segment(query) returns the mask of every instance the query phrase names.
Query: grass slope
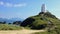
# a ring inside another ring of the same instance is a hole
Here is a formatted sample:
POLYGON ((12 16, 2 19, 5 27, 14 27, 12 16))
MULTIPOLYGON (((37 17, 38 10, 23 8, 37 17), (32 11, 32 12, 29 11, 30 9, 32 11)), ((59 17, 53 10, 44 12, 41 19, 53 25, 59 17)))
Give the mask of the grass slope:
POLYGON ((4 24, 0 24, 0 30, 20 30, 23 29, 19 26, 14 25, 4 24))
POLYGON ((43 13, 41 12, 37 15, 29 17, 25 20, 23 22, 21 25, 22 26, 31 28, 35 29, 33 28, 38 29, 39 29, 43 27, 47 26, 48 22, 49 21, 50 21, 55 25, 60 27, 58 24, 60 24, 60 20, 54 15, 49 12, 43 13), (43 15, 43 16, 42 17, 42 15, 43 15))

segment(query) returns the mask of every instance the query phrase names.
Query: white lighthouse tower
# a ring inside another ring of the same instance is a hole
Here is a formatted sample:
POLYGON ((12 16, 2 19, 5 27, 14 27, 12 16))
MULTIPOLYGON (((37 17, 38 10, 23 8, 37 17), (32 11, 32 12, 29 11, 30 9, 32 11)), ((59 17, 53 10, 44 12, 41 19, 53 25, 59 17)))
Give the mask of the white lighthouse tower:
POLYGON ((45 11, 45 4, 42 4, 41 8, 41 12, 45 13, 46 9, 45 11))

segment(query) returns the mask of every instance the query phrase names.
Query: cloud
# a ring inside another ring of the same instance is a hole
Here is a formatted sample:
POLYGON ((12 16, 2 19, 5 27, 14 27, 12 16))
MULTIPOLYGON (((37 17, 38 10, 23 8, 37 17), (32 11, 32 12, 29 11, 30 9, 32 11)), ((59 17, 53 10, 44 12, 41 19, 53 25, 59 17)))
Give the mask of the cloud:
POLYGON ((26 6, 26 4, 24 3, 22 4, 15 4, 14 7, 19 7, 26 6))
POLYGON ((23 4, 19 3, 17 4, 9 3, 1 1, 0 2, 0 6, 9 7, 21 7, 26 6, 26 3, 21 3, 23 4))
POLYGON ((0 5, 4 5, 4 1, 3 3, 1 0, 0 5))

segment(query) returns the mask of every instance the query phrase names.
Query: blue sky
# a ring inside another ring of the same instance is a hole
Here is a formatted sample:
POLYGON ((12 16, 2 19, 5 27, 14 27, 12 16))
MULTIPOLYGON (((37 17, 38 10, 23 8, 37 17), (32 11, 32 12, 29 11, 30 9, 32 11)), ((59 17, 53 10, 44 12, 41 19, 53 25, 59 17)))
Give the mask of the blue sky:
POLYGON ((57 16, 59 19, 60 17, 59 13, 60 15, 60 0, 0 0, 0 18, 28 18, 26 17, 37 15, 41 10, 41 6, 44 2, 48 11, 49 10, 52 14, 53 14, 57 16))

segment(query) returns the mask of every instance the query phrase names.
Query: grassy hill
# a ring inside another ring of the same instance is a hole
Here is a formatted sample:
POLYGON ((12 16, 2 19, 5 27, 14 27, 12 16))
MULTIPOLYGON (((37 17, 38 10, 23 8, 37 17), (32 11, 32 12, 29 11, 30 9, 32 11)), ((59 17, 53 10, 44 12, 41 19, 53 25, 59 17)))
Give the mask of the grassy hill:
POLYGON ((57 24, 60 24, 60 20, 54 15, 49 12, 44 12, 46 13, 41 12, 37 15, 29 17, 25 20, 23 22, 21 25, 21 26, 26 27, 28 27, 32 29, 42 29, 46 27, 47 27, 49 21, 53 23, 52 24, 56 25, 56 26, 60 27, 60 25, 57 24))
POLYGON ((46 13, 42 12, 41 12, 37 15, 29 17, 25 20, 23 22, 21 25, 21 26, 30 28, 31 29, 39 29, 37 30, 41 29, 45 29, 48 31, 42 32, 37 32, 32 34, 60 34, 60 20, 54 15, 49 12, 44 12, 46 13), (50 24, 49 25, 49 23, 50 23, 50 24), (47 28, 48 29, 46 29, 46 28, 47 28))

